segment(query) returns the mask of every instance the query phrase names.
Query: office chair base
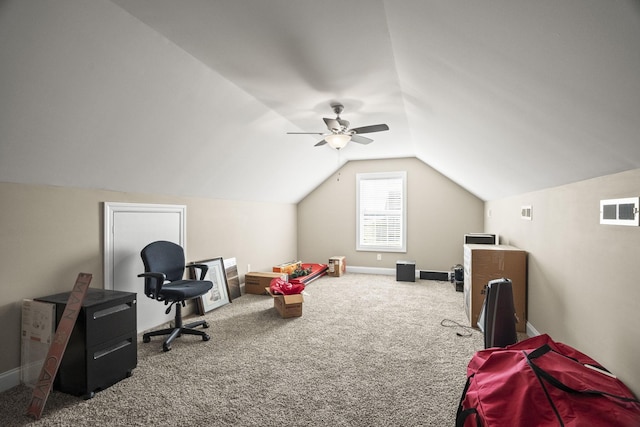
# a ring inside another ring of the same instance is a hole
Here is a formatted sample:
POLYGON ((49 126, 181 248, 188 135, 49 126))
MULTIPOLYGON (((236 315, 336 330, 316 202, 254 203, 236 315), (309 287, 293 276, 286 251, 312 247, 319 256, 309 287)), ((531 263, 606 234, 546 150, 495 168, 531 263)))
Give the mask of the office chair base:
POLYGON ((187 324, 175 327, 171 327, 159 330, 148 332, 143 334, 143 342, 148 344, 151 340, 151 337, 169 335, 163 343, 163 351, 169 351, 171 348, 171 344, 174 339, 183 335, 184 334, 201 336, 203 341, 209 341, 210 337, 207 333, 201 330, 194 329, 195 327, 200 326, 204 328, 209 328, 209 324, 203 320, 198 321, 187 324))
POLYGON ((210 336, 204 331, 191 328, 190 325, 187 325, 182 327, 176 328, 168 328, 160 330, 150 332, 143 334, 143 343, 149 343, 152 336, 158 336, 169 335, 163 343, 163 351, 169 351, 171 348, 171 344, 174 339, 183 335, 183 334, 192 335, 196 335, 201 336, 203 341, 210 341, 210 336))

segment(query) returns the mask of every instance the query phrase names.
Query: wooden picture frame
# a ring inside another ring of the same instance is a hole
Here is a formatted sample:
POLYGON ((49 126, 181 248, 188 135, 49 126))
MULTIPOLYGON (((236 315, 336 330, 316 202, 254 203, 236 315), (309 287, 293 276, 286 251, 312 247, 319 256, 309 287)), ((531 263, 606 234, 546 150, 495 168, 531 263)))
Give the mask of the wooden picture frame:
POLYGON ((207 269, 206 273, 202 279, 213 282, 213 286, 211 290, 198 299, 198 314, 202 314, 230 303, 229 290, 222 256, 216 258, 193 262, 188 265, 192 279, 201 280, 202 269, 197 265, 205 265, 207 269))
POLYGON ((236 258, 229 258, 223 260, 224 265, 226 274, 229 292, 230 298, 232 300, 241 296, 240 281, 237 266, 236 258))

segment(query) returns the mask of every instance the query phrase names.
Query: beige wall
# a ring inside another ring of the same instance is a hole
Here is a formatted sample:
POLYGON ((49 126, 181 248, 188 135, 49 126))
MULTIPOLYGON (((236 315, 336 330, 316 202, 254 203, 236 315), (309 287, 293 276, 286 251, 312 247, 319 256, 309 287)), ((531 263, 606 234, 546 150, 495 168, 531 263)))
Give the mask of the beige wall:
POLYGON ((462 262, 462 246, 464 233, 483 231, 483 202, 418 159, 411 158, 385 160, 350 161, 298 204, 298 253, 301 260, 326 263, 329 257, 335 255, 346 255, 347 266, 394 268, 397 260, 415 260, 417 269, 450 270, 452 265, 462 262), (389 171, 407 171, 407 201, 408 241, 406 253, 382 253, 382 261, 376 261, 377 252, 356 251, 356 174, 367 172, 384 172, 389 171))
POLYGON ((486 231, 499 233, 502 240, 529 252, 528 293, 528 321, 539 333, 547 333, 556 340, 567 343, 590 355, 621 378, 636 394, 640 396, 640 331, 640 227, 599 225, 599 200, 604 199, 640 196, 640 169, 594 179, 573 184, 486 203, 486 231), (520 219, 520 207, 532 204, 533 209, 532 222, 520 219))
POLYGON ((79 271, 93 274, 92 287, 103 288, 103 235, 102 202, 117 202, 179 204, 187 206, 187 260, 192 261, 220 256, 237 258, 239 273, 244 274, 249 263, 255 271, 269 271, 274 264, 296 258, 296 206, 291 204, 275 204, 143 195, 138 194, 4 183, 0 183, 0 269, 1 275, 0 322, 3 326, 3 350, 0 354, 0 375, 20 366, 20 333, 21 303, 24 298, 34 298, 71 290, 79 271))

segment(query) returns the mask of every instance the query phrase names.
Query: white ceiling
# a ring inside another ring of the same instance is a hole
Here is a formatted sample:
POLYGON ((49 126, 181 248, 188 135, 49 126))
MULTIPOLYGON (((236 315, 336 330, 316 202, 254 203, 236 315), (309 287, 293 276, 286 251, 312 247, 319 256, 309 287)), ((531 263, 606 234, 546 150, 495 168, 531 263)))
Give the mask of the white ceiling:
MULTIPOLYGON (((208 197, 297 203, 348 160, 417 157, 486 201, 640 167, 640 2, 631 0, 497 0, 475 1, 449 0, 110 0, 136 24, 120 37, 128 39, 129 48, 141 26, 167 46, 184 53, 184 64, 194 61, 222 82, 190 96, 209 97, 212 126, 207 137, 178 128, 170 138, 158 131, 151 142, 155 151, 170 150, 180 138, 188 150, 222 159, 204 180, 202 174, 186 175, 182 184, 162 183, 166 192, 208 197), (350 144, 338 153, 327 147, 312 147, 322 137, 305 135, 286 135, 287 131, 324 132, 323 117, 334 117, 329 104, 337 100, 345 105, 342 115, 354 127, 386 122, 391 131, 366 135, 375 140, 369 145, 350 144)), ((153 182, 132 181, 124 165, 122 186, 131 191, 155 191, 153 182)), ((101 17, 121 21, 116 12, 102 8, 101 17)), ((120 188, 96 181, 95 186, 120 188)), ((150 53, 150 61, 163 62, 150 53)), ((149 147, 139 147, 140 156, 149 147)))

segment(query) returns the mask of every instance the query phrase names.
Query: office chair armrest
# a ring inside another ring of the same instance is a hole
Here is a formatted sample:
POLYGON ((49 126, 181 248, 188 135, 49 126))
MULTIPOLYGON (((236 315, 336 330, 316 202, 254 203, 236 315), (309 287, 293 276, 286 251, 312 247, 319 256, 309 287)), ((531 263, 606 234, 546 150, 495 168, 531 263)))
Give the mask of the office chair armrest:
POLYGON ((204 280, 209 268, 209 266, 205 264, 190 264, 189 267, 193 267, 195 269, 200 269, 200 278, 197 280, 204 280))
POLYGON ((152 279, 147 282, 149 286, 145 286, 147 292, 145 292, 148 297, 154 298, 159 300, 159 295, 163 285, 166 280, 166 275, 162 273, 147 272, 138 275, 138 277, 144 277, 146 281, 148 279, 152 279))

